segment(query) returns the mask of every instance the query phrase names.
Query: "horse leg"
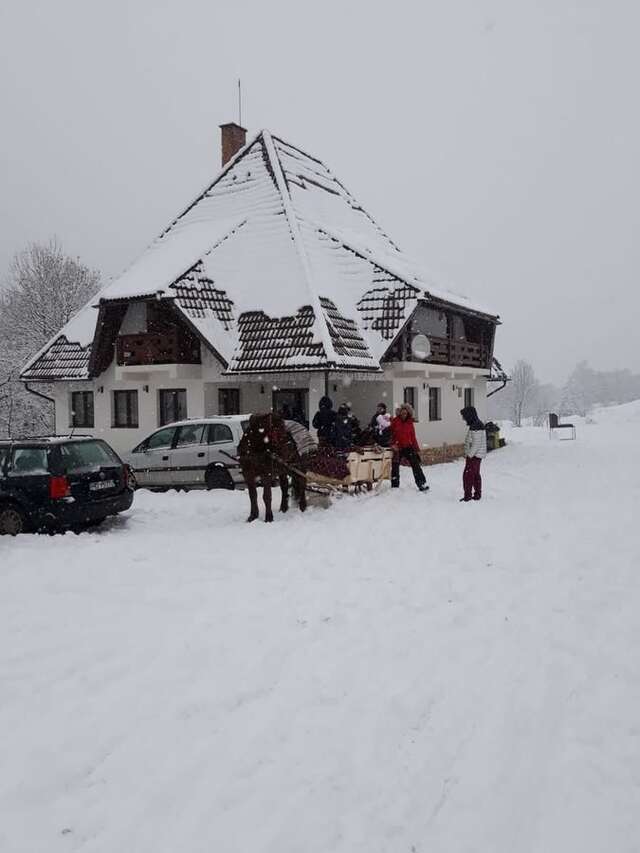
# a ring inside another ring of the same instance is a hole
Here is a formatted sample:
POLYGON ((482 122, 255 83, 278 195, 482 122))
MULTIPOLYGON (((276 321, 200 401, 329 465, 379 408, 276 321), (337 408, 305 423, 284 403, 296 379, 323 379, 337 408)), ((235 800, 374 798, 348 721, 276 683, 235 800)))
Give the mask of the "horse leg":
POLYGON ((280 472, 279 477, 279 482, 281 490, 281 500, 280 511, 283 513, 287 513, 289 506, 289 480, 287 474, 283 472, 280 472))
POLYGON ((300 511, 303 512, 307 509, 306 484, 306 478, 301 477, 296 475, 294 479, 294 487, 299 506, 300 511))
POLYGON ((259 511, 255 476, 252 474, 248 476, 245 474, 245 479, 247 486, 250 499, 250 514, 246 522, 251 522, 255 520, 259 517, 259 511))
POLYGON ((265 522, 273 522, 272 501, 272 483, 270 477, 265 477, 263 480, 263 499, 265 506, 265 522))

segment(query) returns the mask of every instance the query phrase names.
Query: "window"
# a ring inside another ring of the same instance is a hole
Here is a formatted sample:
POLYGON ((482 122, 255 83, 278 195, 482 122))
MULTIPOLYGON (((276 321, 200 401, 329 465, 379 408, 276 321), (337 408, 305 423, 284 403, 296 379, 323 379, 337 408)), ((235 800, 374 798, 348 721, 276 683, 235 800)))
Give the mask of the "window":
POLYGON ((226 416, 240 414, 240 390, 237 388, 219 388, 218 393, 218 414, 226 416))
POLYGON ((71 393, 71 413, 70 424, 72 428, 83 427, 94 428, 94 400, 92 391, 77 391, 71 393))
POLYGON ((159 422, 161 426, 172 422, 187 419, 187 394, 185 389, 163 389, 159 391, 159 422))
POLYGON ((60 453, 64 471, 68 473, 86 468, 108 465, 121 465, 120 461, 116 454, 104 443, 100 441, 83 441, 60 445, 60 453))
POLYGON ((416 387, 405 387, 403 391, 403 403, 410 405, 413 409, 415 415, 416 409, 416 387))
POLYGON ((171 447, 176 430, 175 426, 170 428, 162 429, 151 435, 146 444, 145 450, 151 450, 161 448, 171 447))
POLYGON ((223 442, 233 442, 233 435, 230 427, 225 424, 215 423, 217 424, 210 424, 208 431, 208 443, 211 444, 223 442))
POLYGON ((180 427, 178 431, 178 436, 174 446, 179 447, 190 445, 200 444, 202 440, 205 425, 201 423, 195 423, 180 427))
POLYGON ((48 453, 47 448, 39 447, 29 447, 25 448, 16 448, 13 453, 10 473, 19 476, 25 474, 48 474, 48 453))
POLYGON ((308 410, 308 389, 280 389, 272 392, 272 410, 279 413, 286 419, 291 419, 297 421, 303 425, 308 426, 307 414, 308 410))
POLYGON ((474 388, 464 388, 464 407, 470 407, 474 406, 474 388))
POLYGON ((429 421, 437 421, 441 420, 441 389, 437 387, 429 387, 429 421))
POLYGON ((112 421, 113 428, 137 428, 139 424, 138 421, 138 392, 134 390, 128 391, 113 391, 112 421))

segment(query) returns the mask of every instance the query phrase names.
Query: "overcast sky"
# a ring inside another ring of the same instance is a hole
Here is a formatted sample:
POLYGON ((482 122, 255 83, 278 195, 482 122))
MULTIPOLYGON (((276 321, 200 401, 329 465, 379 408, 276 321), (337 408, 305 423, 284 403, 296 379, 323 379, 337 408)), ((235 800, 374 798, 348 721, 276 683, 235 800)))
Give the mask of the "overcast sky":
POLYGON ((218 171, 220 154, 218 123, 237 119, 237 76, 244 82, 243 124, 252 132, 264 126, 322 159, 400 245, 429 271, 502 315, 495 353, 509 365, 519 356, 532 360, 542 380, 561 381, 580 358, 599 368, 629 367, 640 372, 638 267, 640 119, 638 109, 640 3, 621 0, 450 0, 319 2, 166 0, 3 0, 0 9, 1 272, 25 243, 58 235, 66 250, 110 277, 119 273, 218 171))

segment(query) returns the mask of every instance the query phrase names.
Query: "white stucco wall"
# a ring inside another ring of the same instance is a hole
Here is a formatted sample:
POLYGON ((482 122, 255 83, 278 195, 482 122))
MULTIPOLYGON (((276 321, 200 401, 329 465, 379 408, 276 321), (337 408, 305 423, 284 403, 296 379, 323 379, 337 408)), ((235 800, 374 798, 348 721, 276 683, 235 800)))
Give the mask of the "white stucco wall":
POLYGON ((113 364, 95 380, 84 382, 65 382, 56 384, 54 392, 56 403, 56 433, 61 434, 69 433, 72 429, 71 412, 71 391, 90 390, 94 392, 94 428, 77 427, 76 432, 104 438, 119 452, 127 452, 159 426, 159 390, 164 389, 185 389, 187 398, 187 414, 189 418, 206 416, 205 399, 206 378, 210 380, 220 379, 220 369, 218 363, 208 353, 202 365, 175 365, 128 368, 117 367, 113 364), (138 428, 112 427, 113 390, 136 390, 138 394, 138 428))
POLYGON ((445 443, 450 444, 462 443, 466 432, 466 426, 459 415, 464 405, 464 388, 473 388, 474 405, 482 419, 486 411, 486 378, 469 369, 461 368, 452 368, 448 370, 429 365, 417 370, 413 364, 408 370, 402 365, 394 365, 386 369, 386 375, 391 379, 393 388, 393 410, 404 402, 404 389, 412 386, 415 390, 416 434, 421 445, 425 447, 437 447, 445 443), (441 420, 430 421, 429 416, 429 387, 440 388, 441 420))
MULTIPOLYGON (((239 377, 233 380, 222 376, 220 364, 207 352, 203 352, 203 365, 176 365, 128 368, 111 366, 96 381, 57 383, 54 390, 56 405, 56 430, 60 435, 71 431, 71 391, 87 390, 94 391, 94 429, 78 428, 76 432, 93 434, 105 438, 117 451, 127 452, 159 426, 159 393, 160 389, 183 388, 187 394, 187 416, 191 418, 218 415, 218 388, 223 387, 240 387, 242 413, 266 411, 271 408, 273 388, 304 388, 308 390, 309 419, 311 420, 325 391, 325 374, 291 374, 287 376, 239 377), (138 428, 116 428, 112 426, 113 390, 138 390, 138 428)), ((474 404, 483 420, 486 416, 486 380, 469 369, 460 368, 447 370, 430 366, 418 367, 399 364, 389 367, 375 379, 353 379, 340 375, 329 375, 329 394, 336 408, 343 402, 349 402, 354 413, 363 425, 369 422, 379 402, 384 401, 392 414, 403 401, 405 387, 415 387, 418 440, 424 447, 460 443, 467 431, 459 413, 464 404, 464 387, 474 388, 474 404), (441 421, 429 421, 429 387, 441 388, 441 421)))

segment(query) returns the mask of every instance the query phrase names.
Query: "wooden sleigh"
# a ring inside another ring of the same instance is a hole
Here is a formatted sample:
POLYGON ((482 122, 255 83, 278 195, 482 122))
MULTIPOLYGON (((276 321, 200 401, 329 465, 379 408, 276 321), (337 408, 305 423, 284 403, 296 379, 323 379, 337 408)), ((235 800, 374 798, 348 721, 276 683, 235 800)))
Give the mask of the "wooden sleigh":
POLYGON ((348 453, 345 460, 349 470, 348 476, 343 479, 337 479, 310 471, 305 472, 308 493, 329 497, 341 494, 357 494, 363 491, 371 492, 379 490, 385 481, 391 481, 393 453, 390 449, 374 446, 354 449, 348 453))

